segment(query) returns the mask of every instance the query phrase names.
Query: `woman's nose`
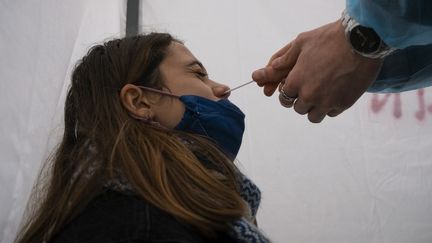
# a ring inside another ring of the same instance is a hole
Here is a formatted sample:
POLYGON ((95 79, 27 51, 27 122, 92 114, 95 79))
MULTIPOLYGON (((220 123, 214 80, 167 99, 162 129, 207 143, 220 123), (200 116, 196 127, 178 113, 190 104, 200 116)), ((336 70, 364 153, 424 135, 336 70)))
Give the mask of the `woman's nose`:
POLYGON ((230 89, 228 86, 224 85, 219 85, 212 87, 213 94, 217 97, 220 98, 228 98, 230 96, 230 92, 226 92, 230 89))

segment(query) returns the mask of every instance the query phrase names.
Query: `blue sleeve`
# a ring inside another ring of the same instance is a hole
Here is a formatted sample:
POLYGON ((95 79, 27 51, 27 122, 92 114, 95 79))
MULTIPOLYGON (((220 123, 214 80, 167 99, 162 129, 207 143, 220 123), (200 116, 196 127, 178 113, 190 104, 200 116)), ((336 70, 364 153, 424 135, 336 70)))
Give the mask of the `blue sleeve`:
POLYGON ((346 8, 349 14, 362 25, 370 27, 374 29, 384 41, 388 45, 395 48, 400 49, 389 56, 385 58, 382 68, 376 80, 368 89, 369 92, 401 92, 426 87, 432 85, 432 0, 346 0, 346 8))
POLYGON ((432 44, 432 0, 346 0, 346 8, 349 14, 362 25, 370 27, 374 29, 384 41, 387 44, 398 49, 403 49, 410 46, 432 44))
POLYGON ((377 78, 368 89, 368 92, 393 93, 407 91, 432 86, 432 44, 429 45, 409 47, 395 52, 384 59, 383 65, 377 78))

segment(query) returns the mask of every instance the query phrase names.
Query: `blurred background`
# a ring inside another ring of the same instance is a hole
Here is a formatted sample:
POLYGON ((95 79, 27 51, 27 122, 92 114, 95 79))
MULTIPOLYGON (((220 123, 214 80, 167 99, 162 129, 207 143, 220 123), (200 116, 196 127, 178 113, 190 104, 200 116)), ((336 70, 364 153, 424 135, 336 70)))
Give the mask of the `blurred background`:
MULTIPOLYGON (((321 124, 312 124, 305 117, 279 105, 277 96, 266 97, 258 86, 252 84, 233 92, 230 99, 246 113, 246 131, 237 164, 262 190, 262 201, 258 216, 258 225, 274 242, 327 243, 342 242, 367 243, 431 243, 432 237, 432 89, 424 89, 397 94, 366 94, 349 110, 335 118, 326 118, 321 124)), ((70 81, 70 73, 75 64, 92 45, 111 39, 124 36, 126 29, 127 0, 70 0, 66 1, 44 0, 0 0, 0 233, 0 242, 8 243, 13 241, 32 187, 41 165, 56 145, 62 130, 64 96, 70 81)), ((140 0, 138 32, 159 31, 169 32, 181 40, 205 65, 212 79, 233 87, 250 80, 252 71, 265 65, 272 54, 301 33, 338 19, 345 5, 344 0, 302 0, 184 0, 180 1, 158 0, 140 0)))

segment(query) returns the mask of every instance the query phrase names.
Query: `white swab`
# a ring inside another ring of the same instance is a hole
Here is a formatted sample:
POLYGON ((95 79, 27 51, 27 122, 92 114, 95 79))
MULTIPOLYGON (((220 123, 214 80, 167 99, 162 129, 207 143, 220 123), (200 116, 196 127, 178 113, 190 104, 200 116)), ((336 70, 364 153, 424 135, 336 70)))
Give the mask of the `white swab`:
POLYGON ((226 91, 223 93, 225 94, 233 91, 247 85, 255 81, 253 81, 252 79, 252 81, 248 81, 248 82, 233 88, 226 91))

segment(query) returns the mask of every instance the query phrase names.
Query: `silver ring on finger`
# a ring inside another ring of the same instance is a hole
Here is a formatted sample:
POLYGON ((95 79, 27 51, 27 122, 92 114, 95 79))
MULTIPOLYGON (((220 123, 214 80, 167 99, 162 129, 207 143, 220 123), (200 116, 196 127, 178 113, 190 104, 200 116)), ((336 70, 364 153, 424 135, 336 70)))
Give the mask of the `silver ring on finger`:
POLYGON ((282 106, 289 108, 293 106, 293 104, 297 98, 298 97, 293 97, 289 96, 285 93, 283 89, 281 89, 280 92, 279 96, 279 100, 282 106))

